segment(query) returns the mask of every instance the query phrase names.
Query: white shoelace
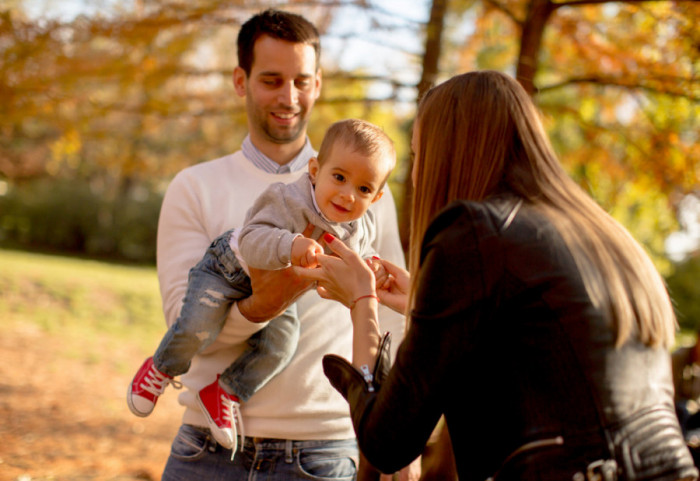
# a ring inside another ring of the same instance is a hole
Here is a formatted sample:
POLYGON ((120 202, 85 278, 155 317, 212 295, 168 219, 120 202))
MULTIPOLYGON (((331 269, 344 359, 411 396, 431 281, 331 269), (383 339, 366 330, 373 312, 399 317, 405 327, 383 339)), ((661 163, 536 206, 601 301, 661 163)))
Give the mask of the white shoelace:
POLYGON ((168 384, 172 384, 174 388, 181 389, 182 385, 180 382, 165 376, 156 369, 155 366, 151 366, 148 373, 144 378, 144 382, 139 386, 144 390, 156 396, 162 395, 168 384))
POLYGON ((221 397, 222 405, 224 406, 223 419, 230 422, 232 431, 232 439, 233 443, 231 460, 233 461, 236 452, 238 448, 238 435, 240 432, 241 440, 241 451, 243 451, 245 442, 245 432, 240 409, 240 404, 230 399, 226 395, 222 394, 221 397))

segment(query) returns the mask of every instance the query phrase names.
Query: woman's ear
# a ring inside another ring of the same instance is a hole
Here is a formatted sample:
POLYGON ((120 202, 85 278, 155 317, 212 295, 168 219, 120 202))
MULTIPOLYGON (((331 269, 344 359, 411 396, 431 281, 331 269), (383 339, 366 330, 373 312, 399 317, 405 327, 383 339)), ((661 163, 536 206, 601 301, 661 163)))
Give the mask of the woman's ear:
POLYGON ((320 165, 317 158, 312 156, 309 160, 308 167, 308 172, 311 179, 311 183, 315 185, 316 179, 318 172, 320 169, 320 165))

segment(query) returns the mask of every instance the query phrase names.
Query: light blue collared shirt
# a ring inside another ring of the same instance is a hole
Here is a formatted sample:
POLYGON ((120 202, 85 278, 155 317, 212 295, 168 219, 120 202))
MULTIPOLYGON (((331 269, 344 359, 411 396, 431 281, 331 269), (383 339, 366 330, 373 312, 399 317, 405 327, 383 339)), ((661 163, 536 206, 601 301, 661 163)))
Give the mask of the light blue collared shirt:
POLYGON ((248 134, 243 141, 241 149, 246 158, 250 160, 256 167, 268 173, 277 174, 283 174, 298 171, 304 169, 308 164, 309 159, 318 155, 311 145, 307 137, 304 145, 299 154, 286 164, 281 165, 271 159, 261 152, 252 142, 248 134))

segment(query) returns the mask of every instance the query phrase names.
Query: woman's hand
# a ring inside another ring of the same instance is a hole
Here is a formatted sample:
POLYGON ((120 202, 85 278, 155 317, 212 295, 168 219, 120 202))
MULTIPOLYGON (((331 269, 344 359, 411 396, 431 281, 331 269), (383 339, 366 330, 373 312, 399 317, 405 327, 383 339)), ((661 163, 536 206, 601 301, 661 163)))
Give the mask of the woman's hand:
POLYGON ((351 314, 353 325, 353 365, 360 370, 365 366, 372 371, 376 360, 381 337, 378 322, 375 277, 371 269, 359 255, 329 234, 324 234, 323 239, 337 256, 318 255, 317 259, 320 267, 315 269, 294 268, 300 277, 317 282, 317 292, 324 298, 336 300, 351 308, 351 314))
POLYGON ((359 255, 329 234, 324 234, 323 238, 326 243, 337 256, 318 255, 317 260, 320 268, 314 269, 295 268, 295 272, 302 278, 317 281, 317 291, 321 297, 338 301, 350 308, 355 300, 364 296, 376 296, 375 277, 369 266, 361 259, 359 255))
POLYGON ((380 302, 389 307, 398 313, 405 314, 407 306, 408 294, 410 287, 410 275, 406 270, 384 259, 379 259, 385 270, 389 275, 388 281, 376 291, 380 302))

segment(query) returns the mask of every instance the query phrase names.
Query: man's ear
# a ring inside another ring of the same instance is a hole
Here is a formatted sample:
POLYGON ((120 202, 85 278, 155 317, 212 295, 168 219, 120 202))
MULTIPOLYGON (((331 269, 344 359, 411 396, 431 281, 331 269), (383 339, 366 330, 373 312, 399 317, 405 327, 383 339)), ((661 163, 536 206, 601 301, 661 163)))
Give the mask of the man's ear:
POLYGON ((372 203, 376 202, 377 201, 382 198, 384 191, 385 190, 380 190, 382 191, 379 191, 371 202, 372 203))
POLYGON ((317 175, 320 168, 320 165, 317 158, 315 157, 310 157, 308 165, 308 169, 309 175, 313 184, 315 185, 317 175))
POLYGON ((318 69, 318 70, 316 74, 316 80, 315 78, 316 84, 316 88, 315 101, 319 98, 321 91, 322 82, 322 78, 321 69, 318 69))
POLYGON ((245 72, 241 67, 238 66, 234 68, 232 77, 235 91, 241 97, 246 97, 247 76, 245 72))

